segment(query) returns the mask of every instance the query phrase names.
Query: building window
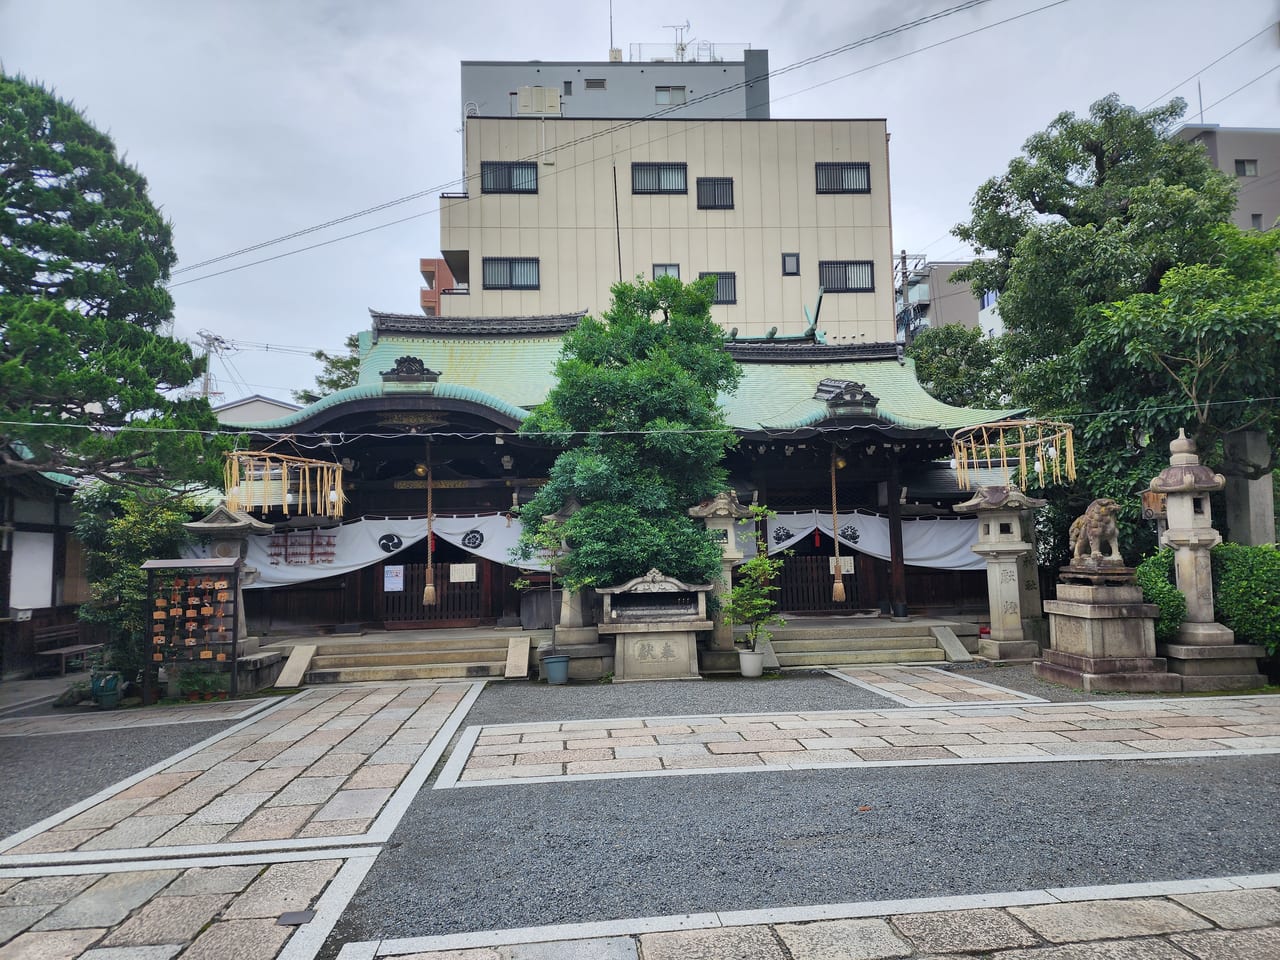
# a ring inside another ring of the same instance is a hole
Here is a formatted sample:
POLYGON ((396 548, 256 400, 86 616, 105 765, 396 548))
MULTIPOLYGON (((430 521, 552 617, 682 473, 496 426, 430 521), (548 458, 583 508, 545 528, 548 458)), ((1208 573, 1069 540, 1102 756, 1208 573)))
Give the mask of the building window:
POLYGON ((587 90, 606 90, 606 79, 602 78, 584 78, 584 88, 587 90))
POLYGON ((664 276, 670 276, 679 279, 680 275, 680 271, 679 264, 669 263, 653 264, 653 275, 654 279, 664 276))
POLYGON ((873 271, 872 261, 820 261, 818 265, 820 286, 826 293, 858 292, 874 292, 873 271))
POLYGON ((483 285, 485 289, 505 289, 534 290, 539 289, 539 260, 535 258, 498 258, 484 257, 483 262, 483 285))
POLYGON ((1235 175, 1238 177, 1255 177, 1258 175, 1257 170, 1257 159, 1237 159, 1234 161, 1235 167, 1235 175))
POLYGON ((1251 220, 1251 229, 1259 231, 1263 229, 1262 220, 1262 214, 1258 213, 1253 213, 1250 218, 1251 220))
POLYGON ((685 163, 632 163, 633 194, 687 194, 687 168, 685 163))
POLYGON ((655 101, 657 105, 678 105, 686 103, 686 86, 655 86, 655 101))
POLYGON ((571 96, 573 91, 572 90, 572 80, 564 80, 563 83, 563 96, 571 96))
POLYGON ((481 193, 538 193, 537 175, 537 164, 533 162, 490 162, 486 161, 481 163, 481 193))
POLYGON ((696 180, 697 190, 697 208, 702 209, 733 209, 734 205, 733 196, 733 178, 700 178, 696 180))
POLYGON ((817 194, 841 193, 870 193, 869 162, 830 163, 816 163, 817 194))
POLYGON ((712 271, 699 273, 699 279, 710 276, 716 277, 716 286, 713 300, 713 304, 736 304, 736 274, 731 272, 712 271))
POLYGON ((782 253, 782 276, 800 276, 800 255, 797 253, 782 253))

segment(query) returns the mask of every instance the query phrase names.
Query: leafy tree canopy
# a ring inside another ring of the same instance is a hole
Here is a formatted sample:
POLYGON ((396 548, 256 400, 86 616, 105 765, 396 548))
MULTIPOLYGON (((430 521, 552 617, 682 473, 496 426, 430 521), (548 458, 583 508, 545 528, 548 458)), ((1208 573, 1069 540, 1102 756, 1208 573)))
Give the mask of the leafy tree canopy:
POLYGON ((1094 103, 1087 118, 1065 112, 1025 142, 1023 155, 1012 160, 1005 173, 982 184, 974 198, 971 221, 956 226, 955 235, 990 256, 959 272, 954 279, 972 281, 976 293, 999 292, 999 309, 1007 332, 1003 343, 1013 369, 1010 384, 1013 401, 1045 411, 1068 409, 1071 396, 1070 352, 1085 336, 1092 308, 1137 294, 1158 292, 1163 275, 1179 264, 1203 262, 1216 252, 1212 228, 1226 221, 1235 205, 1233 181, 1213 167, 1201 145, 1168 136, 1186 107, 1181 99, 1145 112, 1122 104, 1114 94, 1094 103))
POLYGON ((147 197, 145 178, 120 158, 110 138, 96 130, 77 109, 36 84, 0 74, 0 421, 0 476, 43 470, 125 479, 212 479, 221 471, 216 452, 198 431, 218 428, 205 399, 174 399, 171 392, 190 383, 203 369, 187 345, 166 335, 174 306, 165 285, 175 258, 171 226, 147 197))
POLYGON ((986 336, 981 329, 969 329, 955 323, 923 330, 906 349, 906 355, 914 360, 917 379, 930 394, 948 404, 981 408, 998 408, 1008 402, 1007 374, 1000 339, 986 336))
POLYGON ((306 404, 314 403, 322 397, 357 384, 359 375, 359 334, 349 334, 344 341, 345 353, 330 354, 322 350, 313 351, 312 357, 322 363, 322 370, 316 379, 316 389, 293 391, 292 396, 297 403, 306 404))
POLYGON ((723 332, 709 317, 715 281, 710 277, 685 286, 674 277, 614 285, 612 307, 601 319, 587 318, 568 337, 556 369, 557 383, 546 400, 522 425, 522 433, 545 435, 549 441, 567 448, 557 457, 548 482, 520 512, 526 528, 525 555, 531 555, 546 526, 542 518, 575 503, 580 507, 556 532, 572 549, 560 567, 569 588, 622 583, 655 567, 675 578, 707 583, 720 574, 720 549, 686 513, 688 507, 719 492, 728 484, 721 458, 736 441, 717 403, 718 392, 737 386, 741 370, 723 348, 723 332))

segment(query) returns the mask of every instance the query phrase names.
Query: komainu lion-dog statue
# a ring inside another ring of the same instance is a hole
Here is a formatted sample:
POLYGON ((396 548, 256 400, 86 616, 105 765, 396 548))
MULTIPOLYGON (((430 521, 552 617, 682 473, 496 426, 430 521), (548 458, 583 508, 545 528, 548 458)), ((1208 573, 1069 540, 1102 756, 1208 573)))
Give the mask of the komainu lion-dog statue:
POLYGON ((1111 498, 1098 498, 1091 503, 1084 514, 1073 521, 1069 533, 1073 562, 1088 558, 1100 563, 1124 564, 1119 550, 1116 518, 1120 506, 1111 498), (1109 546, 1109 555, 1104 555, 1101 548, 1104 543, 1109 546))

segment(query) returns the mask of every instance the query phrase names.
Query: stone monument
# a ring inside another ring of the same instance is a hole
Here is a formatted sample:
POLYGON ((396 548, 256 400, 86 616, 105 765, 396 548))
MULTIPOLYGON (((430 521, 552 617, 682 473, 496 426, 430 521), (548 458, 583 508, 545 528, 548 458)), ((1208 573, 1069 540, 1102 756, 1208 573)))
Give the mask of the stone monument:
MULTIPOLYGON (((716 497, 688 509, 688 514, 695 519, 702 519, 711 535, 721 546, 722 554, 721 581, 713 584, 712 594, 718 598, 727 594, 734 566, 745 557, 737 541, 738 522, 751 514, 750 508, 740 504, 735 489, 720 492, 716 497)), ((733 636, 733 626, 725 622, 724 617, 717 614, 708 646, 700 652, 702 672, 735 673, 740 669, 733 636)))
POLYGON ((1186 599, 1186 616, 1175 643, 1160 646, 1160 654, 1168 659, 1170 669, 1182 678, 1182 689, 1189 691, 1247 689, 1262 686, 1264 681, 1257 668, 1256 659, 1266 654, 1260 646, 1235 643, 1232 630, 1215 622, 1210 550, 1223 541, 1213 526, 1209 494, 1224 489, 1226 478, 1200 463, 1194 442, 1180 429, 1178 438, 1170 443, 1170 466, 1151 481, 1150 492, 1165 495, 1168 524, 1160 544, 1174 548, 1176 584, 1186 599))
POLYGON ((601 636, 614 635, 616 639, 614 682, 669 679, 700 679, 696 640, 697 632, 712 630, 713 625, 706 617, 706 596, 711 590, 711 584, 692 585, 652 569, 647 573, 616 587, 596 589, 603 600, 603 617, 598 629, 601 636))
POLYGON ((1157 656, 1154 627, 1160 611, 1155 605, 1145 604, 1132 568, 1126 566, 1119 549, 1116 521, 1119 507, 1113 499, 1098 499, 1071 525, 1072 562, 1061 569, 1056 600, 1043 603, 1049 617, 1050 647, 1033 666, 1033 672, 1040 678, 1081 688, 1086 691, 1171 692, 1181 690, 1181 677, 1168 672, 1166 660, 1157 656))
POLYGON ((978 487, 970 500, 952 507, 957 513, 978 515, 979 533, 972 551, 986 559, 990 612, 991 636, 979 639, 978 654, 992 660, 1027 660, 1040 658, 1044 631, 1039 584, 1029 526, 1033 510, 1044 506, 1048 501, 1029 497, 1016 487, 1008 486, 978 487))

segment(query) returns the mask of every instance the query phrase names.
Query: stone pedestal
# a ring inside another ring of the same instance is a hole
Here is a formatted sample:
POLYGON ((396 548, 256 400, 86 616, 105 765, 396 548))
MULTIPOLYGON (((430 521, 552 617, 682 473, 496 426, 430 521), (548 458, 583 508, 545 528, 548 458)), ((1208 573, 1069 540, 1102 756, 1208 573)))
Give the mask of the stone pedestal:
POLYGON ((706 621, 680 624, 625 624, 609 625, 608 632, 615 633, 614 682, 644 680, 700 679, 695 629, 710 629, 712 623, 706 621))
POLYGON ((1210 494, 1224 488, 1226 479, 1200 463, 1194 443, 1180 430, 1179 437, 1170 444, 1170 466, 1151 481, 1150 492, 1165 495, 1168 526, 1161 539, 1162 544, 1174 548, 1176 584, 1186 599, 1187 614, 1175 643, 1162 646, 1160 653, 1168 659, 1170 670, 1182 677, 1182 689, 1189 691, 1233 690, 1261 687, 1265 682, 1257 667, 1257 658, 1266 655, 1262 647, 1235 643, 1233 631, 1215 622, 1210 550, 1222 541, 1212 522, 1210 494))
POLYGON ((958 513, 978 515, 979 537, 972 550, 986 560, 989 598, 990 635, 979 639, 978 655, 991 660, 1034 660, 1040 656, 1043 629, 1038 578, 1032 557, 1033 545, 1030 538, 1030 527, 1034 509, 1045 505, 1047 501, 1028 497, 1015 487, 979 487, 972 499, 953 508, 958 513))
POLYGON ((1107 691, 1144 692, 1174 692, 1181 689, 1181 677, 1168 673, 1166 661, 1157 655, 1153 625, 1159 616, 1159 607, 1143 603, 1141 589, 1134 581, 1132 569, 1117 565, 1086 561, 1064 568, 1057 599, 1043 603, 1049 618, 1050 649, 1044 651, 1042 660, 1032 665, 1035 676, 1092 692, 1107 691))

